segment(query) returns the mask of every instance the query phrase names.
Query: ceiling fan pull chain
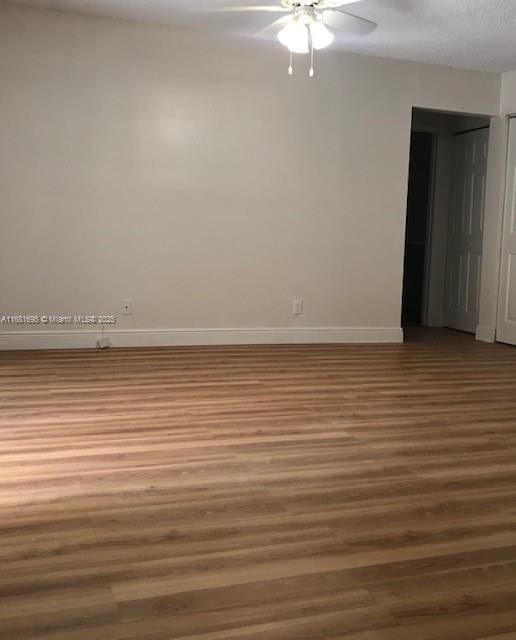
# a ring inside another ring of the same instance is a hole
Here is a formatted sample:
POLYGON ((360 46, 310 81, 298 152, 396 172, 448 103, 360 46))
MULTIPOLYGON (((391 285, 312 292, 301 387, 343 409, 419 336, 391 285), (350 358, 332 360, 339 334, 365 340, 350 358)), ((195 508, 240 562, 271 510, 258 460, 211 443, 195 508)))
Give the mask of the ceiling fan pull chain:
POLYGON ((309 77, 314 77, 314 52, 313 39, 310 34, 310 52, 311 60, 310 62, 309 77))
POLYGON ((290 52, 290 61, 289 65, 288 72, 289 75, 293 75, 293 54, 291 50, 290 52))

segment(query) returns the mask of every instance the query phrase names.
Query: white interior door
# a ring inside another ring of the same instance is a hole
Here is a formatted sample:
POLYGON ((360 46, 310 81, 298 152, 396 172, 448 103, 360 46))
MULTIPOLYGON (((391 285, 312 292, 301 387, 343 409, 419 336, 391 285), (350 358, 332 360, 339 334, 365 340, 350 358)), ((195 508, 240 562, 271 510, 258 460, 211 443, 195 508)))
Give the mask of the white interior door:
POLYGON ((474 333, 478 325, 481 273, 485 199, 489 129, 484 129, 462 134, 453 139, 452 181, 449 220, 446 278, 445 317, 445 326, 464 331, 474 333))
POLYGON ((509 127, 509 145, 507 167, 507 175, 502 244, 499 302, 497 328, 497 340, 516 345, 516 119, 511 119, 509 127))

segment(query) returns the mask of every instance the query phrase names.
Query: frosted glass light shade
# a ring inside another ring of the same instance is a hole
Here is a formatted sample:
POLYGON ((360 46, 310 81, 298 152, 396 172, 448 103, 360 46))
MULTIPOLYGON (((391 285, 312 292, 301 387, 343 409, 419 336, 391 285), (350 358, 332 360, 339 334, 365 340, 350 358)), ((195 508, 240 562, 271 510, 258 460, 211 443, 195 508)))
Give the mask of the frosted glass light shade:
POLYGON ((298 20, 292 20, 278 33, 278 40, 293 53, 301 53, 305 54, 309 52, 309 34, 307 25, 298 20))
POLYGON ((318 20, 311 23, 309 27, 312 40, 313 48, 316 49, 323 49, 329 46, 334 40, 334 36, 332 32, 326 27, 322 21, 318 20))

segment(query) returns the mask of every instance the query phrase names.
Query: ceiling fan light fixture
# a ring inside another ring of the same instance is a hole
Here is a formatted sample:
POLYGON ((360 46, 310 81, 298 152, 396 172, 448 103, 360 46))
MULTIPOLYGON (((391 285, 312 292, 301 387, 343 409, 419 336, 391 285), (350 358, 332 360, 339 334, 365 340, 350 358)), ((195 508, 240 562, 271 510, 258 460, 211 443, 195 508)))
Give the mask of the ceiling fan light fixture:
POLYGON ((300 20, 294 19, 287 23, 287 25, 279 32, 277 37, 281 44, 288 48, 291 53, 297 53, 304 54, 309 53, 309 34, 307 25, 300 20))
POLYGON ((310 24, 309 28, 312 41, 313 48, 318 50, 323 49, 331 45, 334 39, 334 35, 324 24, 321 20, 316 20, 310 24))

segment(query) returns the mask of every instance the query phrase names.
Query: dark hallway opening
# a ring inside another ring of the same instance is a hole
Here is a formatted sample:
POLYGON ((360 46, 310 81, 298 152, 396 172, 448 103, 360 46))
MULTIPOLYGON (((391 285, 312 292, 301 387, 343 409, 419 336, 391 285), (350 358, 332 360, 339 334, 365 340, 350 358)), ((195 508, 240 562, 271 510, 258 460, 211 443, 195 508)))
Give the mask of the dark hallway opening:
POLYGON ((427 248, 427 233, 430 205, 432 170, 434 138, 433 133, 417 132, 412 132, 411 139, 409 178, 407 208, 407 216, 405 248, 403 294, 402 307, 402 323, 404 327, 421 325, 423 321, 423 296, 425 281, 425 268, 427 248))

